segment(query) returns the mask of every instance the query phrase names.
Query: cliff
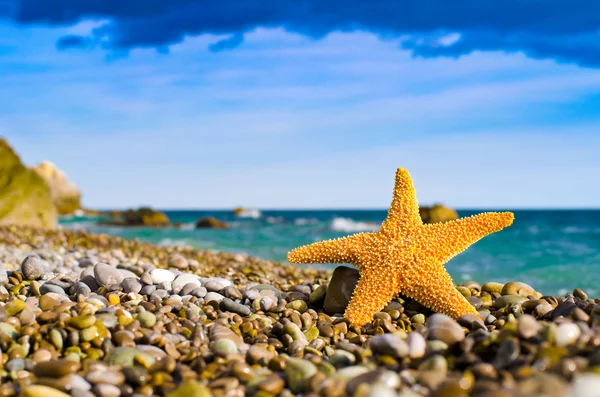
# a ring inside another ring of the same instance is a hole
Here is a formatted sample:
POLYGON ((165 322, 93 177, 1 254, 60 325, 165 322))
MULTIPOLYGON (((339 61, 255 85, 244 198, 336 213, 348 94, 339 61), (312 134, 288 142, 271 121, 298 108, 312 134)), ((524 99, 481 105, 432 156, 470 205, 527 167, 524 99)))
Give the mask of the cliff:
POLYGON ((24 166, 19 157, 5 139, 0 138, 0 224, 15 224, 51 228, 56 226, 57 218, 57 212, 52 199, 50 188, 37 172, 24 166))
POLYGON ((51 162, 45 161, 33 169, 46 181, 50 189, 53 202, 60 216, 74 213, 77 210, 81 208, 81 194, 78 188, 72 182, 68 180, 67 176, 51 162))

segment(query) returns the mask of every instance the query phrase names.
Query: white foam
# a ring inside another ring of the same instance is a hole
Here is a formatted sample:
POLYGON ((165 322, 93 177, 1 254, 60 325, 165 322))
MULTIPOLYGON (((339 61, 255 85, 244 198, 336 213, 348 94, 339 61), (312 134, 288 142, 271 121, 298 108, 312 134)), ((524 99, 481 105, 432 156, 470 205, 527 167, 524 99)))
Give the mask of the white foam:
POLYGON ((318 219, 314 218, 298 218, 294 220, 294 224, 300 226, 305 225, 314 224, 318 223, 318 219))
POLYGON ((257 219, 261 217, 262 213, 257 209, 245 209, 235 214, 237 217, 242 218, 248 218, 257 219))
POLYGON ((161 240, 158 243, 159 246, 176 246, 186 248, 192 247, 184 240, 176 240, 169 238, 165 238, 161 240))
POLYGON ((349 218, 334 218, 330 225, 331 230, 338 231, 348 232, 363 231, 375 231, 379 229, 379 225, 374 222, 369 222, 355 221, 349 218))

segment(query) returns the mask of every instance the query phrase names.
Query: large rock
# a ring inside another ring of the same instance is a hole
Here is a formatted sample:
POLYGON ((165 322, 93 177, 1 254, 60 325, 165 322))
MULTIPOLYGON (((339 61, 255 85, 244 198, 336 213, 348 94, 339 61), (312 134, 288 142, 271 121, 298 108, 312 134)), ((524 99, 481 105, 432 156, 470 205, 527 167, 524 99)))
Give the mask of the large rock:
POLYGON ((143 207, 138 209, 121 212, 113 212, 109 214, 118 218, 104 223, 107 224, 121 226, 139 226, 158 227, 170 225, 170 221, 165 213, 146 207, 143 207))
POLYGON ((50 188, 52 198, 59 215, 65 215, 72 214, 81 208, 81 194, 76 185, 69 181, 66 175, 52 163, 48 161, 44 161, 34 168, 34 169, 46 182, 50 188))
POLYGON ((197 221, 195 227, 198 228, 211 228, 224 229, 229 227, 227 223, 223 221, 221 221, 213 217, 207 217, 201 219, 197 221))
POLYGON ((445 222, 458 219, 458 213, 453 209, 444 206, 440 204, 436 204, 430 207, 420 207, 419 210, 420 216, 424 223, 432 223, 445 222))
POLYGON ((18 156, 10 146, 6 140, 0 138, 0 224, 7 224, 28 225, 37 227, 52 228, 56 226, 57 218, 57 212, 53 202, 50 188, 44 180, 34 171, 24 166, 18 156))
POLYGON ((324 307, 325 311, 330 314, 344 313, 352 297, 353 292, 359 279, 359 273, 356 269, 344 266, 339 266, 334 271, 325 296, 324 307))

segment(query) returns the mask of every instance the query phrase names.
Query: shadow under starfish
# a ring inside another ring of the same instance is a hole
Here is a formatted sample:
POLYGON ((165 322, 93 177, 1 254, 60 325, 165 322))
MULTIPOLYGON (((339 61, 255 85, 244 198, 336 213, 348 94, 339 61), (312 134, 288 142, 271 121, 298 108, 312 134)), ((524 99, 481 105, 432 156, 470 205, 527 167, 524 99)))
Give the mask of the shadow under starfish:
POLYGON ((354 324, 361 326, 371 321, 375 313, 379 311, 399 293, 412 298, 428 308, 455 318, 468 313, 477 314, 476 310, 456 288, 443 265, 477 241, 512 224, 515 216, 510 212, 489 212, 444 223, 424 224, 420 218, 416 196, 411 177, 406 169, 400 167, 396 173, 394 196, 387 217, 378 232, 362 233, 342 238, 319 242, 294 249, 288 253, 288 260, 292 263, 348 263, 356 265, 361 275, 345 314, 354 324))

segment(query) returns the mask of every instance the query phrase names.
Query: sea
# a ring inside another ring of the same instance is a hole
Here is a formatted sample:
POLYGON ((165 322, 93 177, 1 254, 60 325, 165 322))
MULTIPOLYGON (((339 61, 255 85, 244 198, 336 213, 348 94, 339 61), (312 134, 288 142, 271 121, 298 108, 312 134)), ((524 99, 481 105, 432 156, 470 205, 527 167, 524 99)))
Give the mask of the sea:
MULTIPOLYGON (((507 282, 512 281, 526 282, 544 294, 566 294, 576 288, 582 288, 589 296, 600 297, 600 210, 516 210, 513 226, 484 238, 445 265, 456 284, 473 280, 481 283, 489 281, 507 282)), ((157 228, 127 228, 100 225, 97 218, 71 217, 61 219, 62 227, 80 229, 149 242, 160 245, 178 245, 217 251, 239 252, 270 260, 285 262, 287 252, 296 247, 322 240, 340 237, 359 232, 377 230, 387 214, 385 210, 250 210, 237 217, 232 211, 195 210, 191 211, 164 211, 173 223, 180 223, 179 227, 157 228), (228 222, 229 229, 194 229, 196 220, 209 216, 228 222)), ((459 210, 460 217, 473 215, 485 210, 459 210)))

